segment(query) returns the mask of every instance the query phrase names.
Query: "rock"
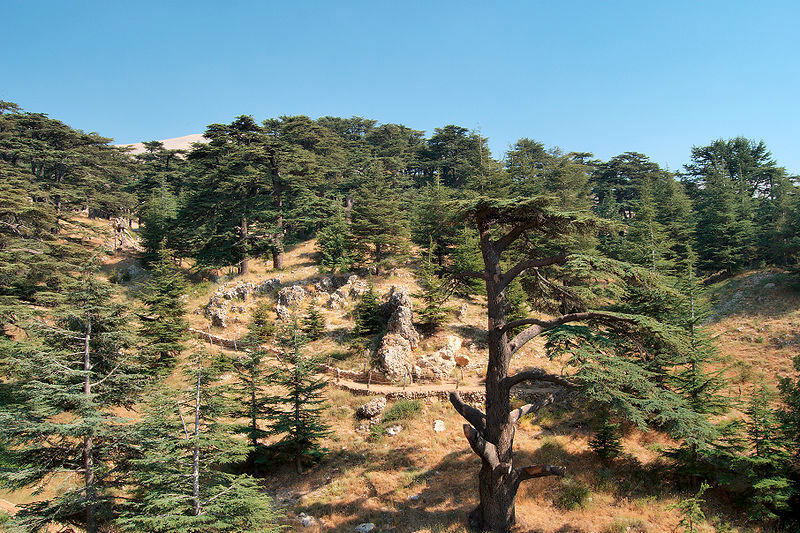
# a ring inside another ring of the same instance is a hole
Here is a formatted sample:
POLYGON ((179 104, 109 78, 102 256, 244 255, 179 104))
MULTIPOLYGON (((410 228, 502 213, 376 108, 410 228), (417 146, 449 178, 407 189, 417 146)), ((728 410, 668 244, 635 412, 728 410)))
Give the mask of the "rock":
POLYGON ((463 368, 468 366, 470 362, 470 358, 468 356, 464 355, 456 355, 454 359, 456 363, 457 366, 463 368))
POLYGON ((358 298, 362 296, 369 291, 369 287, 366 281, 361 280, 357 280, 354 284, 348 285, 349 289, 349 296, 352 298, 358 298))
POLYGON ((319 292, 330 292, 333 288, 333 281, 328 277, 324 277, 314 282, 314 288, 319 292))
POLYGON ((307 296, 307 292, 299 285, 293 285, 290 287, 285 287, 278 292, 277 299, 277 303, 287 307, 299 303, 307 296))
POLYGON ((411 376, 411 345, 407 339, 398 334, 393 333, 389 333, 384 336, 381 346, 378 351, 378 358, 386 374, 389 379, 398 380, 411 376))
POLYGON ((253 292, 260 295, 271 293, 275 291, 280 287, 281 283, 280 278, 272 278, 262 282, 254 287, 253 292))
POLYGON ((139 277, 143 273, 143 269, 136 263, 131 263, 133 264, 128 265, 127 270, 126 268, 128 279, 133 279, 139 277))
POLYGON ((346 304, 345 298, 340 293, 338 289, 335 293, 330 294, 328 302, 326 303, 326 307, 331 310, 338 309, 342 307, 346 304))
POLYGON ((386 406, 386 398, 382 396, 379 396, 360 406, 356 411, 357 417, 364 419, 371 419, 381 414, 384 410, 386 406))
POLYGON ((468 305, 464 302, 459 308, 457 313, 457 317, 459 320, 463 320, 466 316, 468 311, 468 305))
POLYGON ((291 316, 291 312, 290 311, 286 306, 278 304, 277 306, 276 304, 276 312, 278 319, 284 320, 289 318, 291 316))
POLYGON ((214 327, 227 328, 227 311, 225 307, 221 306, 216 306, 207 308, 207 314, 211 320, 212 326, 214 327))
POLYGON ((405 287, 392 286, 387 301, 381 305, 381 314, 385 317, 389 317, 398 307, 408 307, 409 309, 414 308, 409 295, 408 289, 405 287))
POLYGON ((301 513, 298 517, 300 521, 300 524, 304 527, 312 527, 317 525, 317 520, 312 516, 306 515, 305 513, 301 513))
POLYGON ((446 428, 445 429, 445 425, 443 421, 438 419, 434 421, 434 425, 433 427, 434 431, 438 433, 440 432, 444 432, 446 428))
POLYGON ((776 286, 775 283, 769 282, 770 283, 766 283, 763 287, 766 289, 774 288, 776 286))
MULTIPOLYGON (((460 350, 462 342, 461 338, 453 336, 447 337, 445 346, 436 352, 422 356, 418 362, 419 366, 423 369, 422 376, 440 380, 445 379, 456 368, 457 364, 456 359, 463 356, 457 355, 457 351, 460 350)), ((468 364, 470 359, 466 358, 468 364)))
POLYGON ((385 429, 385 433, 389 436, 394 436, 400 433, 403 429, 404 428, 400 425, 394 425, 390 426, 385 429))
POLYGON ((362 523, 355 527, 354 531, 357 533, 367 533, 373 531, 376 527, 374 523, 362 523))
POLYGON ((390 316, 387 326, 387 332, 397 334, 408 340, 412 349, 414 349, 418 346, 420 337, 413 324, 412 319, 412 312, 411 307, 401 306, 396 309, 390 316))

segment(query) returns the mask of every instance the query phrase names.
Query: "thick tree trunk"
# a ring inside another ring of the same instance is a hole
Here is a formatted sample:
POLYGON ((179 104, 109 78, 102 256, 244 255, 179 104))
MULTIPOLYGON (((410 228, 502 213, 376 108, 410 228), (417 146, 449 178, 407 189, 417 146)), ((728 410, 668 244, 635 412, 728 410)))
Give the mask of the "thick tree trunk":
POLYGON ((484 458, 479 478, 480 505, 472 517, 478 520, 476 524, 481 531, 506 532, 514 525, 517 485, 514 481, 511 469, 514 432, 514 424, 509 422, 510 396, 503 386, 503 379, 507 377, 511 354, 506 334, 499 329, 507 323, 505 292, 499 286, 502 273, 499 254, 491 241, 488 223, 479 220, 481 248, 485 266, 487 299, 489 359, 486 380, 486 422, 485 439, 495 446, 499 463, 509 465, 505 468, 490 465, 484 458))
POLYGON ((274 247, 272 251, 273 259, 273 268, 276 270, 283 270, 284 266, 284 251, 282 243, 278 246, 274 247))

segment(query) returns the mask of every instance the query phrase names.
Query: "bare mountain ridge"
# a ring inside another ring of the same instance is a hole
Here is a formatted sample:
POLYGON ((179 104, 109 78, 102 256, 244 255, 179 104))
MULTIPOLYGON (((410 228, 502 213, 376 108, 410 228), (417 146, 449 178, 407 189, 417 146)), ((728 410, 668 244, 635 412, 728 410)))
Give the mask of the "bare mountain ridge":
MULTIPOLYGON (((174 150, 189 150, 192 144, 197 142, 204 143, 209 141, 201 134, 189 134, 189 135, 173 138, 160 140, 163 144, 165 149, 174 150)), ((131 147, 130 153, 135 155, 145 152, 144 144, 140 141, 139 143, 129 144, 120 144, 114 146, 123 147, 131 147)))

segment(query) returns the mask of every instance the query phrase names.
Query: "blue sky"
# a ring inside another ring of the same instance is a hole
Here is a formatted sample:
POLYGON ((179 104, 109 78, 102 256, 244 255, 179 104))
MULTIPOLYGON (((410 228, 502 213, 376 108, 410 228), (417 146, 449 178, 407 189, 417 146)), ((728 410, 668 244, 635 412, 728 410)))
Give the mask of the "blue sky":
POLYGON ((505 2, 268 1, 158 2, 4 0, 0 36, 0 99, 15 101, 29 111, 44 112, 74 127, 112 137, 123 143, 201 133, 209 122, 228 122, 241 113, 260 119, 295 114, 369 117, 382 122, 398 122, 427 132, 450 123, 481 131, 498 157, 518 138, 527 137, 570 151, 590 151, 604 160, 625 151, 638 151, 675 170, 688 162, 691 146, 740 135, 765 141, 780 165, 800 174, 800 82, 800 2, 709 1, 505 2))

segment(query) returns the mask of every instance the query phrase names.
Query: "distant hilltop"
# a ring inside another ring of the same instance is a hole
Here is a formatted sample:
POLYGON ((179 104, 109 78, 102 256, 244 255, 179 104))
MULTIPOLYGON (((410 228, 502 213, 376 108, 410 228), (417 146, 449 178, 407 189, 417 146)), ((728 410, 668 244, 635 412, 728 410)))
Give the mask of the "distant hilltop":
MULTIPOLYGON (((201 134, 191 134, 185 136, 160 140, 163 144, 165 149, 189 150, 192 144, 198 142, 204 143, 209 141, 201 134)), ((114 145, 120 147, 131 147, 130 154, 137 154, 145 152, 144 144, 141 142, 139 143, 114 145)))

